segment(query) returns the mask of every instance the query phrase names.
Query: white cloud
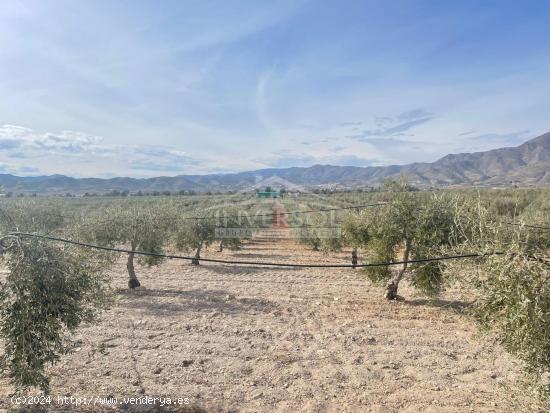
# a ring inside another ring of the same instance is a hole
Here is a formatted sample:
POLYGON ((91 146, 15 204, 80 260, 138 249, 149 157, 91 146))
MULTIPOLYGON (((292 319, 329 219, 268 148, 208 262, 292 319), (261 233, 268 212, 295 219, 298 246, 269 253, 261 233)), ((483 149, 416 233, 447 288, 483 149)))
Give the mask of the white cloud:
POLYGON ((29 128, 13 125, 2 125, 0 128, 0 149, 18 149, 30 152, 37 151, 55 153, 77 153, 85 151, 89 151, 100 144, 102 140, 100 137, 88 135, 84 133, 72 131, 63 131, 59 133, 38 133, 29 128))
POLYGON ((42 171, 46 173, 56 173, 60 170, 52 170, 47 165, 52 163, 47 161, 62 156, 63 164, 53 163, 54 167, 60 169, 65 167, 72 171, 78 163, 95 164, 99 170, 99 165, 104 164, 105 160, 124 165, 127 173, 131 174, 132 170, 156 172, 184 172, 190 167, 200 167, 203 162, 190 156, 184 151, 169 147, 146 145, 125 146, 103 144, 103 138, 76 131, 62 131, 58 133, 47 132, 41 133, 25 127, 13 125, 2 125, 0 129, 0 153, 5 158, 11 159, 11 163, 3 164, 2 170, 12 173, 23 173, 27 174, 42 171), (45 164, 40 168, 28 165, 31 161, 36 164, 45 164), (22 165, 16 167, 15 160, 22 165))

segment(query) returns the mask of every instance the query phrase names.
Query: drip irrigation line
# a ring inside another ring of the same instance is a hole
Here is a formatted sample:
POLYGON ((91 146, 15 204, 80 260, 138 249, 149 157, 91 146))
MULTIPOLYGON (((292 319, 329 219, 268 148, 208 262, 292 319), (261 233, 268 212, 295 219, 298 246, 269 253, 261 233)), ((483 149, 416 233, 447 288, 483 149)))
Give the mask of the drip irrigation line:
POLYGON ((550 230, 550 226, 536 225, 531 224, 527 224, 511 222, 505 222, 505 224, 515 226, 522 226, 527 228, 538 229, 550 230))
MULTIPOLYGON (((132 251, 127 249, 108 247, 76 241, 44 235, 20 232, 12 232, 7 235, 18 237, 26 237, 50 240, 89 248, 113 252, 156 257, 160 258, 177 259, 227 264, 242 265, 268 266, 277 267, 316 268, 356 268, 377 267, 431 262, 449 260, 468 258, 484 257, 494 255, 503 255, 506 253, 500 252, 495 252, 479 254, 475 253, 419 259, 378 263, 370 263, 353 265, 351 264, 312 264, 290 263, 247 261, 240 261, 206 258, 198 258, 190 256, 174 255, 141 251, 132 251)), ((544 262, 550 265, 550 263, 540 259, 544 262)))

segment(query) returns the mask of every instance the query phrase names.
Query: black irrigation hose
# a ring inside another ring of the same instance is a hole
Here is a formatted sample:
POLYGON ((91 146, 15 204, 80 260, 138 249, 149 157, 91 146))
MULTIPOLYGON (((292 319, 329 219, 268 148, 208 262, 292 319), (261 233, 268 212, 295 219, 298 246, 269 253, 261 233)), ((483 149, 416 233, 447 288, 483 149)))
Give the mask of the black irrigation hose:
POLYGON ((536 225, 526 224, 510 222, 505 222, 505 224, 515 226, 522 226, 528 228, 539 229, 550 230, 550 227, 546 226, 536 225))
MULTIPOLYGON (((359 264, 355 265, 349 264, 304 264, 282 263, 247 261, 236 261, 206 258, 199 258, 198 261, 228 264, 266 266, 308 268, 338 268, 375 267, 420 263, 457 259, 481 257, 493 255, 504 255, 504 252, 491 252, 493 253, 477 254, 476 253, 448 256, 420 259, 379 263, 359 264)), ((147 256, 172 259, 181 259, 185 260, 196 261, 196 257, 173 255, 140 251, 133 251, 125 249, 107 247, 43 235, 19 232, 12 232, 7 235, 18 237, 27 237, 44 239, 61 242, 84 247, 107 251, 147 256)))

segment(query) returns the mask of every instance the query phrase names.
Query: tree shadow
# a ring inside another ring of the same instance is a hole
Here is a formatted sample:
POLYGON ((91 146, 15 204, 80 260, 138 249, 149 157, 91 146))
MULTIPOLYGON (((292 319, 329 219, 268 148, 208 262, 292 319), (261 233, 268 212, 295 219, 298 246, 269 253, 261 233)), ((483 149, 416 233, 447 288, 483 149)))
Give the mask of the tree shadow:
POLYGON ((176 313, 187 312, 196 312, 217 314, 262 313, 270 313, 277 309, 278 305, 271 301, 265 299, 251 298, 238 298, 229 292, 222 290, 209 290, 197 289, 189 290, 167 289, 146 289, 133 292, 126 290, 119 290, 119 294, 125 296, 127 299, 120 303, 120 306, 133 309, 141 309, 152 315, 164 316, 176 313), (156 298, 173 298, 170 302, 154 299, 156 298))
POLYGON ((217 274, 230 275, 234 274, 237 275, 257 274, 266 273, 273 273, 273 271, 282 272, 293 272, 303 270, 303 268, 297 267, 280 267, 266 266, 244 265, 239 265, 235 264, 224 266, 217 264, 219 265, 204 265, 204 268, 206 268, 210 271, 217 274))
POLYGON ((273 242, 263 242, 265 243, 251 244, 246 244, 243 248, 243 250, 248 251, 283 251, 288 252, 289 247, 286 245, 282 245, 280 244, 278 245, 273 242))
POLYGON ((406 300, 402 302, 407 305, 416 306, 424 306, 437 308, 450 309, 458 313, 463 314, 467 308, 471 306, 472 303, 458 300, 450 300, 440 299, 434 298, 436 299, 420 299, 406 300))
POLYGON ((245 258, 247 259, 251 258, 258 259, 268 259, 272 261, 276 259, 287 259, 291 257, 290 255, 276 254, 267 254, 248 252, 236 252, 230 255, 236 259, 241 259, 245 258))

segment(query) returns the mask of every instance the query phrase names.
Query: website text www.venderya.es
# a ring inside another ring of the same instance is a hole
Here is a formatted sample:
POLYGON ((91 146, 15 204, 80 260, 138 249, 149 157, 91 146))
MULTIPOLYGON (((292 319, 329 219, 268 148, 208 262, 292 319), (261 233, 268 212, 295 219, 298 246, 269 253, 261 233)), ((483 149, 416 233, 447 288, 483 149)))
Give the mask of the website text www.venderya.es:
POLYGON ((13 405, 44 405, 67 406, 98 406, 131 405, 170 406, 190 405, 190 399, 186 397, 163 397, 143 396, 137 397, 133 396, 123 397, 119 397, 109 396, 105 397, 95 396, 59 396, 55 397, 49 396, 33 396, 29 397, 23 396, 15 396, 10 399, 13 405))

